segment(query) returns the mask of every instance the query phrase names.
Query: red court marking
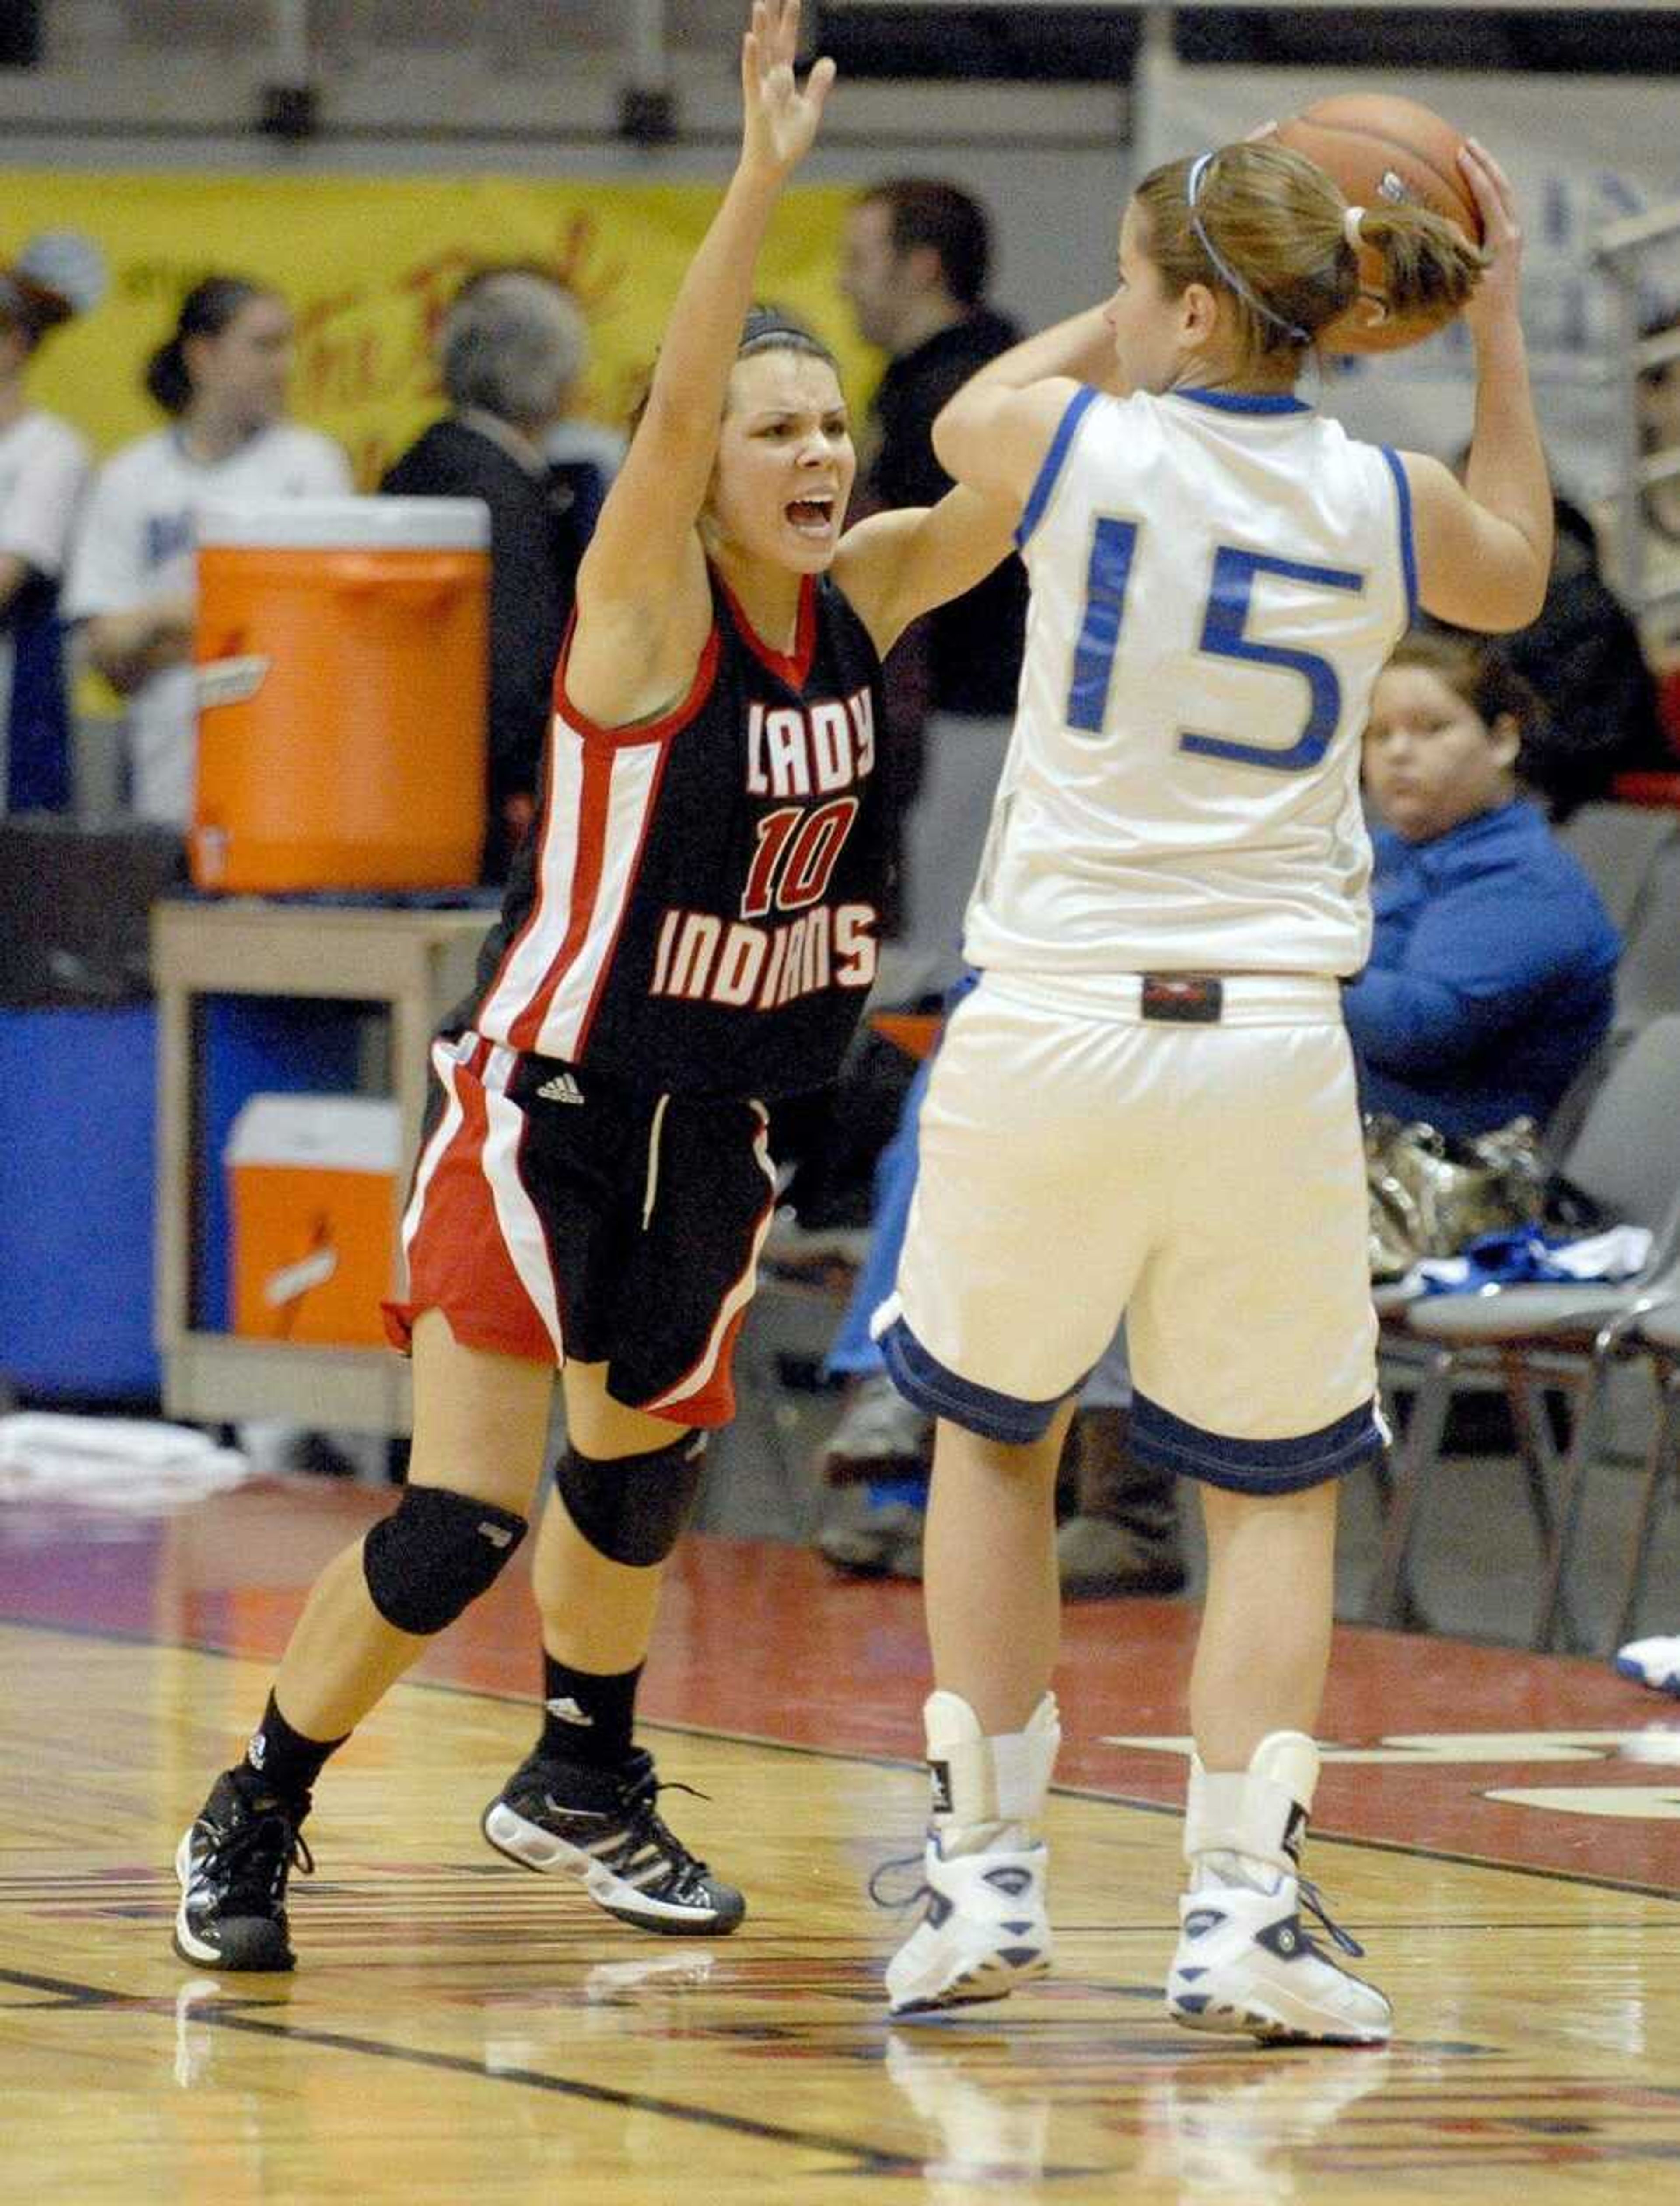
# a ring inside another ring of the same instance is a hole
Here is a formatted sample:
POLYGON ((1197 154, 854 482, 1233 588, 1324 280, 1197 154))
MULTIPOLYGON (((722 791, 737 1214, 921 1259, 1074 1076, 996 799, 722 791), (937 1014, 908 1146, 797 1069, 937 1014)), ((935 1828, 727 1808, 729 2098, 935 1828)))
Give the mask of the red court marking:
MULTIPOLYGON (((1394 1734, 1625 1731, 1676 1748, 1669 1765, 1611 1752, 1602 1760, 1325 1768, 1314 1820, 1316 1829, 1527 1867, 1680 1890, 1680 1817, 1603 1818, 1492 1802, 1491 1789, 1672 1785, 1680 1804, 1680 1707, 1617 1678, 1604 1664, 1343 1626, 1320 1735, 1343 1745, 1373 1745, 1394 1734)), ((787 1546, 700 1536, 688 1541, 674 1565, 641 1701, 647 1720, 760 1737, 787 1745, 917 1760, 920 1702, 930 1683, 917 1587, 837 1581, 813 1553, 787 1546)), ((277 1656, 315 1571, 387 1504, 376 1490, 303 1482, 265 1482, 166 1516, 15 1499, 0 1507, 0 1619, 131 1634, 259 1658, 277 1656)), ((1182 1802, 1183 1762, 1176 1755, 1103 1744, 1105 1734, 1175 1737, 1189 1730, 1184 1690, 1198 1609, 1182 1601, 1135 1601, 1070 1607, 1057 1684, 1066 1737, 1057 1780, 1069 1786, 1175 1807, 1182 1802)), ((518 1567, 423 1660, 419 1678, 533 1698, 538 1679, 535 1623, 518 1567)))

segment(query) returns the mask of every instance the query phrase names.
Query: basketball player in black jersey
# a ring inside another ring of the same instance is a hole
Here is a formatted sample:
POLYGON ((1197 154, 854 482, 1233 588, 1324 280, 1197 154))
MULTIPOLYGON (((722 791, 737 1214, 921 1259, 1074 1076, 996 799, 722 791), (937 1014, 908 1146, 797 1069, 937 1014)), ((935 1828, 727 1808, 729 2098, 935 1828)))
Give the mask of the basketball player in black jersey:
POLYGON ((400 1504, 316 1582, 243 1761, 221 1776, 180 1845, 176 1952, 195 1965, 235 1970, 290 1968, 285 1886, 323 1764, 429 1643, 497 1578, 536 1513, 556 1369, 562 1369, 569 1438, 536 1544, 533 1578, 544 1632, 545 1723, 535 1750, 485 1813, 490 1842, 530 1868, 569 1874, 610 1913, 656 1932, 720 1934, 740 1922, 744 1901, 683 1848, 656 1813, 652 1762, 632 1743, 634 1700, 663 1570, 692 1503, 706 1433, 732 1414, 729 1360, 772 1203, 766 1103, 831 1079, 872 980, 885 858, 879 766, 880 659, 915 616, 969 587, 1009 552, 1013 514, 959 489, 935 507, 878 515, 840 535, 855 462, 834 363, 805 335, 748 313, 755 258, 780 190, 813 143, 834 72, 825 60, 796 83, 797 0, 757 0, 742 48, 743 137, 739 165, 682 283, 640 422, 579 574, 576 617, 559 667, 544 808, 474 993, 433 1047, 437 1087, 405 1226, 410 1300, 388 1314, 414 1359, 414 1439, 400 1504))

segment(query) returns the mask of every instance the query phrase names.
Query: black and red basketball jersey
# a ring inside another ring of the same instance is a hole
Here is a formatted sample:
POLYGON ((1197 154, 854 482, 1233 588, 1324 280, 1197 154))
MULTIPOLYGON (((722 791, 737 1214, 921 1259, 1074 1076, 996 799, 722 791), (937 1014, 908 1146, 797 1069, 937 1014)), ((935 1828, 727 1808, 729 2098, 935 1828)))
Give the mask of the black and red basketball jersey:
POLYGON ((475 998, 454 1020, 512 1048, 601 1069, 640 1088, 767 1099, 810 1090, 833 1078, 876 971, 878 922, 891 845, 878 753, 882 725, 879 660, 865 626, 827 577, 806 580, 791 656, 766 647, 713 569, 713 624, 688 696, 659 721, 608 730, 586 721, 565 699, 563 656, 557 678, 542 819, 515 866, 499 921, 486 945, 475 998))

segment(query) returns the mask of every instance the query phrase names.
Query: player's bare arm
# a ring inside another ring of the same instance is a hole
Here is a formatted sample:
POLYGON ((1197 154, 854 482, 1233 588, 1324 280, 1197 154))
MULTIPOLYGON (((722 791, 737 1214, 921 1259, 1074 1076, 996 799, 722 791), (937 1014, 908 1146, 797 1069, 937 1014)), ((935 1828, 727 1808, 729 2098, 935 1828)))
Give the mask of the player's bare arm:
POLYGON ((950 400, 933 426, 933 444, 941 462, 958 481, 988 495, 1013 498, 1018 506, 1024 504, 1067 405, 1080 383, 1112 389, 1117 368, 1112 337, 1102 308, 1095 307, 1028 338, 990 362, 950 400))
POLYGON ((1461 167, 1478 200, 1492 260, 1463 314, 1475 348, 1477 388, 1474 426, 1463 485, 1438 461, 1409 452, 1403 456, 1413 495, 1421 602, 1432 615, 1457 625, 1492 633, 1522 628, 1537 616, 1544 599, 1552 554, 1552 492, 1532 396, 1519 311, 1522 236, 1510 182, 1492 157, 1473 140, 1461 157, 1461 167))
POLYGON ((833 571, 836 581, 867 629, 879 653, 885 657, 911 623, 923 613, 971 589, 1011 553, 1022 501, 1010 496, 989 497, 961 484, 932 507, 903 509, 872 516, 848 532, 837 554, 833 571))
POLYGON ((568 691, 581 712, 610 725, 656 712, 687 689, 710 625, 710 600, 698 523, 715 459, 729 378, 751 296, 756 258, 781 189, 814 140, 834 73, 832 63, 819 60, 801 87, 793 73, 800 15, 798 0, 755 0, 740 57, 744 121, 741 155, 724 200, 682 283, 656 367, 644 415, 602 512, 578 577, 578 622, 568 666, 568 691))

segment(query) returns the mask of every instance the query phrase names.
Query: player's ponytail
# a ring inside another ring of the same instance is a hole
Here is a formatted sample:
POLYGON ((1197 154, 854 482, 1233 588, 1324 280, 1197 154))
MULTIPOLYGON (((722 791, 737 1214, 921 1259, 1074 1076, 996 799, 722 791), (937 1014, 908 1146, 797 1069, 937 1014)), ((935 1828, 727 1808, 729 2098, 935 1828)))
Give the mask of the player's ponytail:
POLYGON ((1414 205, 1404 204, 1360 209, 1348 228, 1356 228, 1359 244, 1379 253, 1384 267, 1384 287, 1391 313, 1398 319, 1417 314, 1450 318, 1473 296, 1488 255, 1467 241, 1457 228, 1431 211, 1414 205))

